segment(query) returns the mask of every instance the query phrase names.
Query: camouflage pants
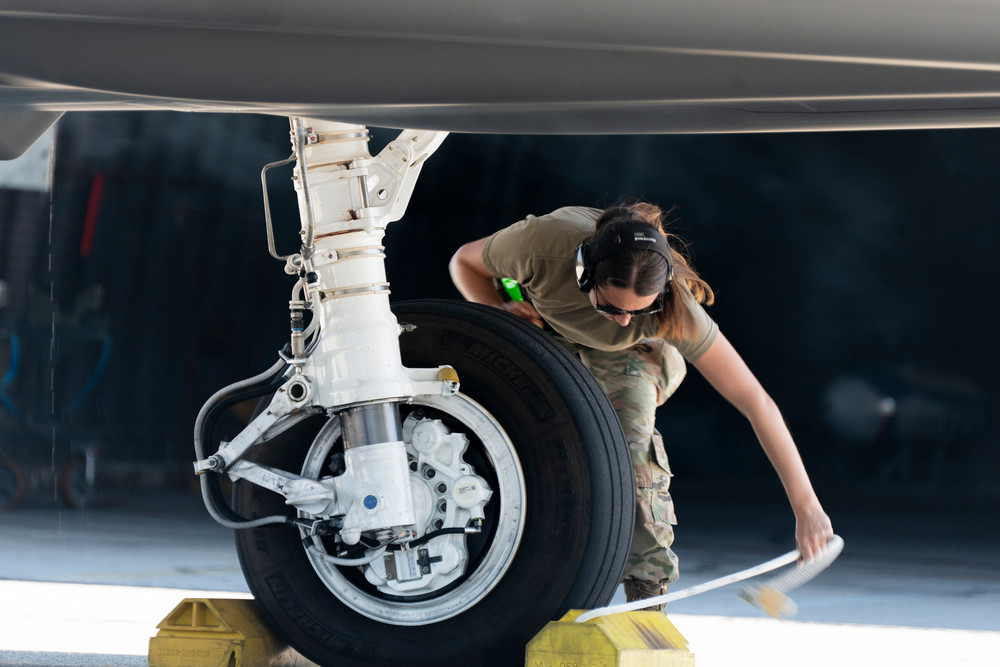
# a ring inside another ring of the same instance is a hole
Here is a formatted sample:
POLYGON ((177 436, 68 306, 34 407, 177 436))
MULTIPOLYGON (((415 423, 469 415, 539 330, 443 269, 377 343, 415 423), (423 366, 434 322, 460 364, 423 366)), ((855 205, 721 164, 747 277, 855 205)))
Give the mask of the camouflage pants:
POLYGON ((677 349, 660 339, 650 339, 623 351, 606 352, 580 346, 571 346, 608 395, 622 425, 630 451, 636 481, 636 507, 635 530, 624 578, 651 581, 675 581, 678 576, 678 558, 670 547, 673 542, 676 519, 669 488, 672 475, 661 435, 655 428, 655 412, 677 388, 686 374, 686 364, 677 349))

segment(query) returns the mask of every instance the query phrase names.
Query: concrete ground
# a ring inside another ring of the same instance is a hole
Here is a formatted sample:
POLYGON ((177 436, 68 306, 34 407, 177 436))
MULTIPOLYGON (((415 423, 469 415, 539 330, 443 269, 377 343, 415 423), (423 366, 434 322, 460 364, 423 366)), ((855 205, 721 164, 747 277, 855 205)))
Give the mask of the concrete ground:
MULTIPOLYGON (((688 640, 699 667, 756 666, 995 665, 1000 652, 1000 537, 985 508, 942 510, 893 509, 872 503, 828 505, 836 530, 847 542, 844 553, 831 568, 792 595, 800 610, 793 620, 772 620, 736 597, 739 584, 673 603, 667 615, 688 640)), ((21 508, 0 514, 0 665, 77 665, 142 666, 158 622, 185 597, 248 597, 229 531, 213 523, 194 494, 160 492, 104 499, 86 510, 64 510, 52 500, 30 498, 21 508)), ((793 525, 790 513, 782 505, 758 500, 721 500, 706 492, 692 493, 680 505, 677 549, 682 561, 682 577, 672 592, 755 565, 789 551, 793 525)), ((620 590, 614 602, 625 602, 620 590)))

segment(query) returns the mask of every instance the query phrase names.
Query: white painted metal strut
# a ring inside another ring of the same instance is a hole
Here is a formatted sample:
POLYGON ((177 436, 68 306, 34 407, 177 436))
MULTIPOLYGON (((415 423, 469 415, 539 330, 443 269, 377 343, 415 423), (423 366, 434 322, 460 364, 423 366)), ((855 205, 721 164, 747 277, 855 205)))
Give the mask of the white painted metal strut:
MULTIPOLYGON (((410 369, 402 365, 398 338, 402 330, 390 308, 382 241, 387 224, 403 216, 424 160, 442 144, 445 132, 404 131, 375 158, 369 152, 366 126, 295 118, 290 121, 296 166, 293 177, 302 221, 300 254, 287 257, 286 270, 298 275, 302 298, 292 297, 293 325, 291 351, 286 379, 269 404, 234 440, 222 445, 215 454, 195 464, 197 472, 226 472, 283 494, 288 503, 314 516, 344 516, 341 534, 348 543, 356 542, 361 532, 409 525, 415 523, 407 456, 394 403, 404 402, 421 395, 451 395, 458 391, 457 375, 450 367, 410 369), (304 413, 324 412, 340 415, 341 425, 357 434, 356 440, 345 444, 350 465, 339 478, 313 481, 243 460, 249 449, 304 413), (313 322, 304 329, 299 313, 311 309, 313 322)), ((269 246, 274 254, 269 225, 269 246)))
POLYGON ((303 226, 303 270, 316 280, 306 284, 307 300, 319 295, 319 339, 313 354, 301 364, 301 372, 311 378, 315 404, 328 408, 378 401, 404 399, 414 395, 443 392, 425 385, 427 381, 437 382, 438 368, 412 372, 401 364, 398 341, 400 327, 390 309, 382 240, 387 224, 403 216, 423 161, 439 147, 447 133, 404 131, 374 159, 367 151, 368 132, 365 126, 293 119, 293 132, 304 147, 294 176, 303 226))

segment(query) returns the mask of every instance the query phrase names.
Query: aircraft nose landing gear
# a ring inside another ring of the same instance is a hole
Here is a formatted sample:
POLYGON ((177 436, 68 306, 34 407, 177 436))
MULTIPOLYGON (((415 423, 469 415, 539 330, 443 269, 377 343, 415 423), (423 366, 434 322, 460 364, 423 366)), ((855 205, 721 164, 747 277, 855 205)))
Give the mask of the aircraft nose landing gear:
POLYGON ((264 617, 281 638, 314 662, 358 667, 400 661, 429 665, 522 664, 526 642, 547 622, 571 608, 593 607, 610 599, 624 570, 634 518, 632 471, 620 425, 602 389, 575 357, 536 328, 498 309, 451 301, 398 304, 390 310, 381 239, 387 222, 401 217, 421 164, 443 139, 442 133, 405 131, 375 158, 368 155, 364 127, 293 119, 297 188, 303 223, 301 254, 279 258, 298 280, 290 304, 293 335, 282 363, 254 379, 235 384, 232 395, 206 405, 196 427, 197 472, 204 477, 227 473, 235 482, 232 508, 203 480, 208 511, 224 525, 237 529, 237 547, 244 574, 264 617), (221 407, 249 395, 274 395, 241 434, 207 457, 202 450, 221 407))

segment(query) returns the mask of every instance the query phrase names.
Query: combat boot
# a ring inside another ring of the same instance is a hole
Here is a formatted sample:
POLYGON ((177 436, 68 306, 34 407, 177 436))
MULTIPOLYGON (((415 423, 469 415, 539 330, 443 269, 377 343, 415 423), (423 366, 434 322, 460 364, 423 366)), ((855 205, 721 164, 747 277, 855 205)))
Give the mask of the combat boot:
MULTIPOLYGON (((643 600, 667 594, 668 582, 655 582, 631 579, 626 579, 623 581, 626 597, 628 602, 643 600)), ((662 603, 645 608, 649 610, 662 611, 666 605, 662 603)))

